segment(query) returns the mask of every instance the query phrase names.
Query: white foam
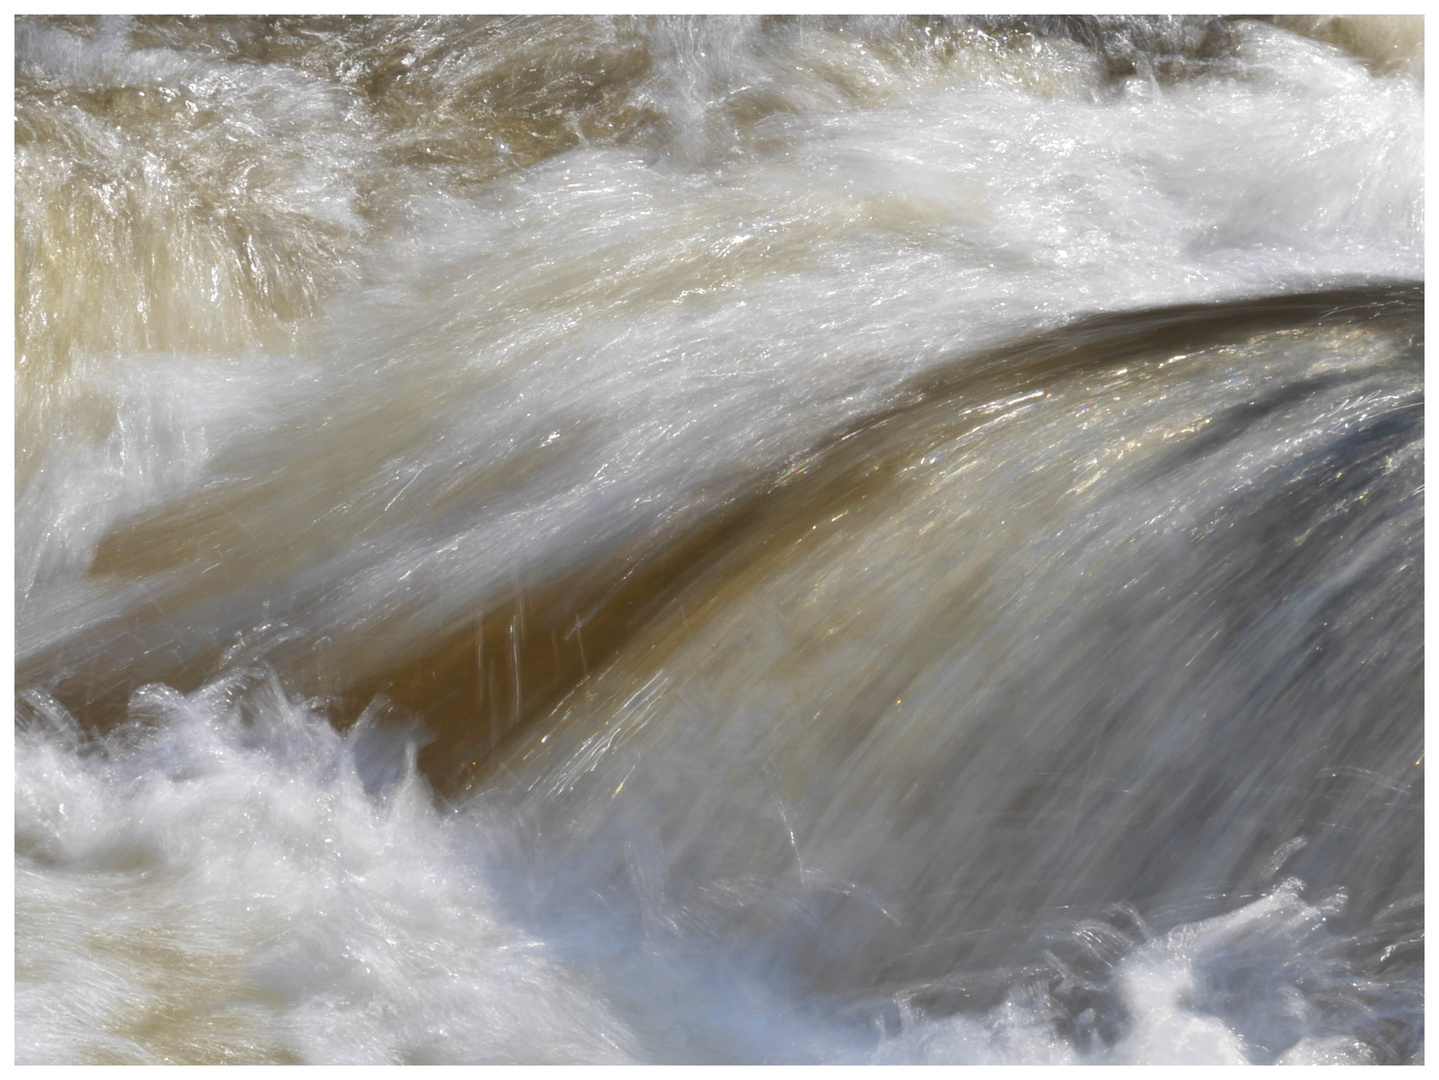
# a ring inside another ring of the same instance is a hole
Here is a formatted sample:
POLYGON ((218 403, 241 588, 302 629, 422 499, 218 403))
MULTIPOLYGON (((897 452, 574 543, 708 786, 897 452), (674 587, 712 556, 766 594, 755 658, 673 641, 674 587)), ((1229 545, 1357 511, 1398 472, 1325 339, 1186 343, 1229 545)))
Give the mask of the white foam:
POLYGON ((1302 899, 1303 883, 1290 879, 1269 894, 1213 919, 1181 924, 1159 938, 1136 945, 1103 980, 1122 1008, 1121 1035, 1112 1045, 1093 1037, 1093 1010, 1071 1019, 1042 982, 1016 986, 1003 1003, 984 1015, 930 1020, 903 1008, 902 1032, 883 1041, 876 1060, 1003 1064, 1124 1064, 1129 1065, 1362 1064, 1375 1062, 1374 1046, 1337 1026, 1373 1020, 1373 1005, 1361 1000, 1373 987, 1343 960, 1345 941, 1325 929, 1326 920, 1342 909, 1342 900, 1311 904, 1302 899), (1068 1039, 1057 1033, 1056 1018, 1072 1020, 1074 1035, 1068 1039))
POLYGON ((607 931, 572 926, 550 944, 520 929, 496 901, 495 874, 506 874, 506 828, 478 802, 462 810, 441 811, 413 770, 413 742, 380 705, 346 735, 256 673, 209 685, 189 698, 157 686, 136 696, 133 725, 97 742, 85 739, 53 701, 30 694, 30 723, 17 735, 17 1060, 24 1062, 294 1060, 338 1062, 613 1061, 768 1054, 777 1060, 999 1063, 1323 1063, 1371 1061, 1374 1049, 1358 1033, 1384 995, 1356 973, 1326 921, 1342 909, 1342 897, 1308 903, 1294 879, 1225 916, 1179 925, 1155 940, 1136 939, 1101 982, 1117 1003, 1115 1041, 1098 1038, 1092 1009, 1074 1018, 1049 992, 1053 982, 1017 979, 1003 1002, 986 1013, 931 1018, 899 996, 900 1029, 875 1041, 884 1001, 838 1019, 715 956, 707 969, 676 927, 646 938, 645 948, 611 969, 562 961, 559 941, 607 931), (643 1044, 611 999, 651 1028, 643 1044))
POLYGON ((59 719, 37 724, 17 736, 17 1059, 22 1061, 319 1060, 336 1062, 623 1061, 630 1037, 575 977, 500 919, 484 880, 473 830, 436 807, 400 737, 365 723, 341 736, 318 714, 270 686, 243 697, 233 682, 213 684, 189 698, 159 687, 143 691, 135 703, 136 725, 100 743, 84 743, 59 719))

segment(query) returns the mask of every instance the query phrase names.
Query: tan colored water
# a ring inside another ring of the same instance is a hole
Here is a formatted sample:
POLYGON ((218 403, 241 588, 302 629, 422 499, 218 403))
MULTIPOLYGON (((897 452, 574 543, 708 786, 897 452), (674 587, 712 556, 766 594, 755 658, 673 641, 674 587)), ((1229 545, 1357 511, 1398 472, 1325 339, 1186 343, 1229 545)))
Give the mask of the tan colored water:
POLYGON ((16 1058, 25 1062, 1422 1061, 1423 23, 1385 18, 166 18, 16 20, 16 1058))

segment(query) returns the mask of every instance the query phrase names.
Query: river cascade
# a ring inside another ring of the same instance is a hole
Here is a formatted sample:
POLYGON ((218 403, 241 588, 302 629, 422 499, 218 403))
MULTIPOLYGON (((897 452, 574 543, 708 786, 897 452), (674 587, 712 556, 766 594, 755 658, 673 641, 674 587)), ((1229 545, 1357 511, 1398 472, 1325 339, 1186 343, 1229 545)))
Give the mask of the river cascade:
POLYGON ((1423 20, 1397 17, 592 18, 22 17, 15 24, 15 1044, 20 1063, 1411 1063, 1423 1061, 1423 20))

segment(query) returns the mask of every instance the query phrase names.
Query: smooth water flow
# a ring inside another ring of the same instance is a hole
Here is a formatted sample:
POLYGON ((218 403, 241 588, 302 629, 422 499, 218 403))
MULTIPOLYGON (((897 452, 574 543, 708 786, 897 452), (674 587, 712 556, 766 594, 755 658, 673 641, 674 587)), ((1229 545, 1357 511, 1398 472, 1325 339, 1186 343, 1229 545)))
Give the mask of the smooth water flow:
POLYGON ((18 19, 16 27, 16 1045, 25 1062, 1402 1062, 1423 1060, 1423 22, 1398 19, 165 19, 18 19))

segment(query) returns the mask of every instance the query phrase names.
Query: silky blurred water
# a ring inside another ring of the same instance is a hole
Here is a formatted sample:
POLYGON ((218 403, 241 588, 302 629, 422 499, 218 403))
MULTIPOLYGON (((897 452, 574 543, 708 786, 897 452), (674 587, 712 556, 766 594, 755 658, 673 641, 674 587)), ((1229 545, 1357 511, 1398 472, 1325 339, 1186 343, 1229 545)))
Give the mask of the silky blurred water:
POLYGON ((20 1062, 1413 1062, 1423 1058, 1423 23, 1415 19, 103 18, 16 21, 16 1046, 20 1062))

